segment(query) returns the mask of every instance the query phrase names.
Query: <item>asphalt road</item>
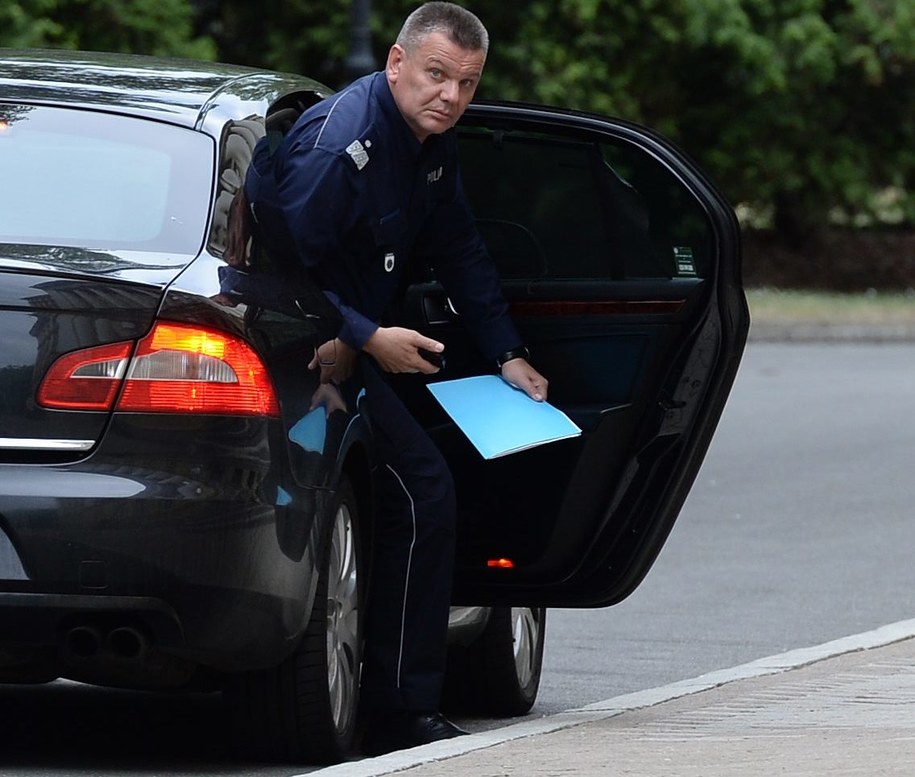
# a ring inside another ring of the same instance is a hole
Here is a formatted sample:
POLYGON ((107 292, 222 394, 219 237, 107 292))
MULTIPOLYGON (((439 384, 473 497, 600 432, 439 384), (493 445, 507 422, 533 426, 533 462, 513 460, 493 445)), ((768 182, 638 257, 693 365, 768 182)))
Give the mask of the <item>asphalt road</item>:
POLYGON ((750 343, 716 436, 694 487, 660 557, 639 589, 622 604, 602 611, 554 611, 549 614, 545 670, 537 712, 549 713, 745 662, 796 647, 811 645, 915 616, 915 409, 915 345, 781 344, 750 343))
MULTIPOLYGON (((604 611, 553 611, 549 614, 546 662, 540 697, 533 714, 543 715, 861 631, 915 616, 915 566, 910 559, 915 542, 915 472, 915 419, 910 408, 915 391, 915 345, 788 345, 752 343, 747 351, 732 397, 695 487, 660 558, 639 590, 624 603, 604 611)), ((197 775, 289 775, 306 770, 232 763, 221 754, 221 709, 216 696, 182 697, 130 694, 58 683, 36 688, 0 687, 0 775, 197 775)), ((470 728, 491 727, 492 722, 467 721, 470 728)))

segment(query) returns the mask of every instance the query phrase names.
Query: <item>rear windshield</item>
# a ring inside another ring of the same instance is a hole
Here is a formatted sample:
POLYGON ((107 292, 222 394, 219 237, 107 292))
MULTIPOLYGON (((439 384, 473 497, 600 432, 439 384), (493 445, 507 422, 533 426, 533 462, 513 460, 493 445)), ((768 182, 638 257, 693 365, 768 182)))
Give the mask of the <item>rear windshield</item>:
POLYGON ((64 246, 92 249, 196 253, 202 245, 209 206, 214 151, 212 141, 200 133, 162 123, 104 113, 58 108, 0 104, 0 243, 64 246))

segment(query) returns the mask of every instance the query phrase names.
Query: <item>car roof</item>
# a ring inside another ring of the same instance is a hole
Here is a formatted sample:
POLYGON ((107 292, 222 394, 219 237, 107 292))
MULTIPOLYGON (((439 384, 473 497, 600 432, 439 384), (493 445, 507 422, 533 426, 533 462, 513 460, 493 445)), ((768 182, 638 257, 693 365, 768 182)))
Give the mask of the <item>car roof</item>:
POLYGON ((170 59, 115 53, 56 50, 17 50, 0 48, 0 101, 55 105, 108 111, 154 119, 189 127, 200 127, 208 110, 217 104, 263 102, 269 105, 285 93, 306 91, 326 96, 330 89, 305 77, 239 66, 193 60, 170 59))

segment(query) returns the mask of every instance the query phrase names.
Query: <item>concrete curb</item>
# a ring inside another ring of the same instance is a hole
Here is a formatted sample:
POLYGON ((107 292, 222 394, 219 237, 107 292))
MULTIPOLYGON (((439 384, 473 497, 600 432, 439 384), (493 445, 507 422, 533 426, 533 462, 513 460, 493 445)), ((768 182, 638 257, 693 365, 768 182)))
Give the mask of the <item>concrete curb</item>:
POLYGON ((795 322, 751 322, 748 341, 755 342, 805 343, 892 343, 915 342, 915 325, 905 324, 882 324, 878 325, 858 324, 795 322))
POLYGON ((640 709, 716 688, 732 682, 782 673, 845 654, 881 647, 915 637, 915 619, 891 624, 866 632, 810 647, 797 649, 660 687, 623 695, 547 717, 529 720, 500 729, 436 743, 371 759, 344 763, 308 773, 322 777, 380 777, 425 764, 441 761, 515 740, 546 734, 614 717, 629 711, 640 709))

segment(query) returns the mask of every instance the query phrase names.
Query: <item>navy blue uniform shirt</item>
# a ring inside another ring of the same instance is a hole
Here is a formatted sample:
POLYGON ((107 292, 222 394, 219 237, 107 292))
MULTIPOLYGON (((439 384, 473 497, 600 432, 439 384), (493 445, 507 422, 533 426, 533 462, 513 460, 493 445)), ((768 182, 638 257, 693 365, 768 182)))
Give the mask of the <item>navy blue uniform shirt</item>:
POLYGON ((398 109, 383 71, 360 79, 343 91, 310 108, 298 119, 278 150, 275 171, 277 192, 298 256, 340 310, 344 320, 339 337, 360 351, 391 305, 410 260, 429 263, 487 359, 522 344, 501 293, 496 269, 476 228, 461 185, 455 131, 432 135, 420 144, 398 109))

